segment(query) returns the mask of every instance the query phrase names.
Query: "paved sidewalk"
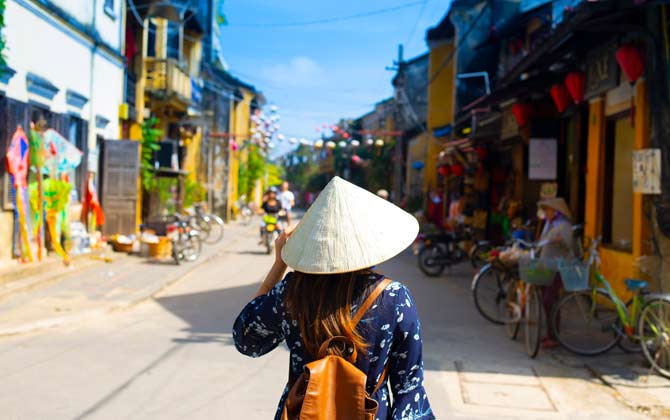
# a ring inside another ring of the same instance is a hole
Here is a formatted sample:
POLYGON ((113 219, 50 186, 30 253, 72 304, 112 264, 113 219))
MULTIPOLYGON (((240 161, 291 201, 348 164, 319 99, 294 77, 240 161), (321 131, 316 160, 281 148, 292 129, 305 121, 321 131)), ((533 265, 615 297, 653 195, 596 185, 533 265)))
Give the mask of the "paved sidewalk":
POLYGON ((103 316, 113 311, 130 307, 151 297, 206 262, 215 257, 232 245, 243 235, 254 235, 257 230, 255 224, 244 225, 237 223, 226 224, 224 238, 216 245, 203 244, 202 255, 197 261, 176 266, 171 262, 155 262, 146 258, 131 256, 115 257, 112 263, 89 264, 74 270, 70 275, 65 268, 64 273, 44 279, 50 273, 44 273, 4 284, 0 296, 0 336, 14 335, 84 321, 103 316))
POLYGON ((465 264, 455 267, 436 278, 423 277, 416 266, 416 257, 406 252, 381 266, 379 270, 408 284, 413 294, 421 317, 424 340, 424 357, 427 386, 433 394, 444 396, 437 411, 439 418, 446 416, 465 418, 528 419, 591 419, 612 418, 621 419, 670 418, 670 380, 649 373, 648 368, 640 367, 642 363, 641 355, 624 354, 617 349, 598 357, 578 357, 560 348, 549 350, 542 349, 536 359, 526 357, 523 345, 523 334, 515 341, 510 340, 502 327, 486 321, 476 310, 472 301, 470 286, 473 270, 465 264), (444 394, 439 394, 436 390, 444 390, 444 394))

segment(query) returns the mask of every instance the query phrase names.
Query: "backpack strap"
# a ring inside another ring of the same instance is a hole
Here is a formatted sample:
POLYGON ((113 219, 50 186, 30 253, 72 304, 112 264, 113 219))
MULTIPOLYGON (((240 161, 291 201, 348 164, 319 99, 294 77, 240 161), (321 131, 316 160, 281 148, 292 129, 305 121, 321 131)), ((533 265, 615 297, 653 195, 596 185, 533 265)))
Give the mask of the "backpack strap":
POLYGON ((359 323, 362 318, 375 301, 392 281, 388 278, 386 278, 380 282, 361 305, 352 319, 354 327, 359 323))
POLYGON ((381 387, 386 380, 387 373, 388 369, 388 364, 386 364, 382 373, 379 380, 375 386, 375 387, 370 395, 374 395, 381 387))

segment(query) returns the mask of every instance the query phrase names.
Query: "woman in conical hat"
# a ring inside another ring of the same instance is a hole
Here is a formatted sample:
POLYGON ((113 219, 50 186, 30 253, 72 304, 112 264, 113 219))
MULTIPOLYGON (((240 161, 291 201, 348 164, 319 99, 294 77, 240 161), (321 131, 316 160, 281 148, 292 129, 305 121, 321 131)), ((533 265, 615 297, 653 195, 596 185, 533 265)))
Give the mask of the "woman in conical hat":
POLYGON ((285 340, 291 352, 289 383, 279 403, 276 419, 280 419, 288 388, 303 371, 306 364, 316 360, 320 345, 333 336, 344 336, 350 339, 358 354, 355 365, 367 375, 366 391, 379 403, 378 419, 407 418, 434 419, 423 385, 422 343, 419 318, 408 288, 397 281, 382 283, 386 278, 370 269, 396 255, 412 244, 418 232, 418 224, 415 218, 391 203, 338 177, 334 177, 319 195, 295 229, 284 232, 277 241, 275 262, 254 298, 240 313, 233 326, 233 336, 238 352, 254 357, 265 355, 285 340), (357 325, 353 320, 357 309, 372 291, 387 284, 385 288, 357 325), (283 277, 288 267, 294 270, 283 277))
MULTIPOLYGON (((572 230, 571 213, 567 204, 562 197, 540 200, 537 204, 543 215, 545 222, 539 242, 546 244, 541 248, 540 257, 547 258, 555 258, 570 259, 575 257, 575 250, 572 230)), ((543 288, 543 305, 546 313, 550 313, 554 305, 559 298, 562 282, 559 275, 557 274, 552 284, 543 288)), ((548 335, 542 339, 542 347, 545 348, 555 347, 559 345, 555 338, 550 328, 547 328, 548 335)))

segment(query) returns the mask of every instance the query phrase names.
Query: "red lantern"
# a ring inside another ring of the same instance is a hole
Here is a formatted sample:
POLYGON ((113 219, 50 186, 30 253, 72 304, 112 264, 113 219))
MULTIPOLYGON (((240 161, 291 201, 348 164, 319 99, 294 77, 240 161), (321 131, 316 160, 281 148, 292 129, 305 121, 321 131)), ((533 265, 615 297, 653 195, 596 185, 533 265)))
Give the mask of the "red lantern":
POLYGON ((527 125, 530 115, 531 109, 529 105, 525 103, 517 102, 512 106, 512 111, 519 126, 519 127, 523 127, 527 125))
POLYGON ((550 88, 550 93, 559 112, 562 113, 566 110, 569 105, 571 100, 569 93, 564 84, 555 84, 550 88))
POLYGON ((343 138, 347 139, 348 137, 349 139, 349 134, 345 132, 342 134, 343 138))
POLYGON ((479 161, 482 161, 486 159, 488 153, 486 148, 483 146, 477 146, 475 149, 476 154, 477 154, 479 161))
POLYGON ((636 47, 631 44, 624 44, 616 51, 616 59, 626 76, 629 82, 633 84, 637 81, 644 71, 644 62, 641 53, 636 47))
POLYGON ((578 104, 584 100, 585 78, 584 74, 581 72, 571 72, 566 76, 565 81, 565 85, 571 96, 575 104, 578 104))
POLYGON ((454 176, 463 176, 465 171, 463 166, 459 164, 455 164, 451 166, 450 171, 454 176))
POLYGON ((450 173, 450 167, 447 165, 442 165, 438 167, 438 173, 443 177, 448 177, 450 173))

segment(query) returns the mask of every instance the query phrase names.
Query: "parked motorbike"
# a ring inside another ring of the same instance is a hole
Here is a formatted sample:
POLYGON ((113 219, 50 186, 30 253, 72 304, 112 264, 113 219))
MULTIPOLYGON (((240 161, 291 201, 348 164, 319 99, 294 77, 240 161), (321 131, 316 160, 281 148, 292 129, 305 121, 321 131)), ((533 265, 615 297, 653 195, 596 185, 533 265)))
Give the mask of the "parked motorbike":
POLYGON ((183 261, 191 262, 198 259, 200 255, 202 247, 202 243, 199 231, 193 227, 191 223, 186 219, 176 216, 176 220, 167 225, 167 236, 171 238, 172 244, 172 256, 177 266, 183 261))
POLYGON ((281 212, 275 215, 269 214, 263 216, 262 237, 262 244, 266 247, 266 251, 268 255, 272 253, 274 246, 275 241, 279 236, 281 232, 281 226, 277 218, 281 216, 281 212))
POLYGON ((430 234, 423 234, 419 235, 413 246, 414 253, 418 256, 418 261, 419 267, 424 274, 431 277, 440 275, 446 267, 457 264, 469 258, 478 257, 489 244, 482 242, 481 247, 477 244, 468 252, 465 248, 465 242, 473 240, 474 236, 470 227, 464 227, 453 231, 446 231, 430 234))

